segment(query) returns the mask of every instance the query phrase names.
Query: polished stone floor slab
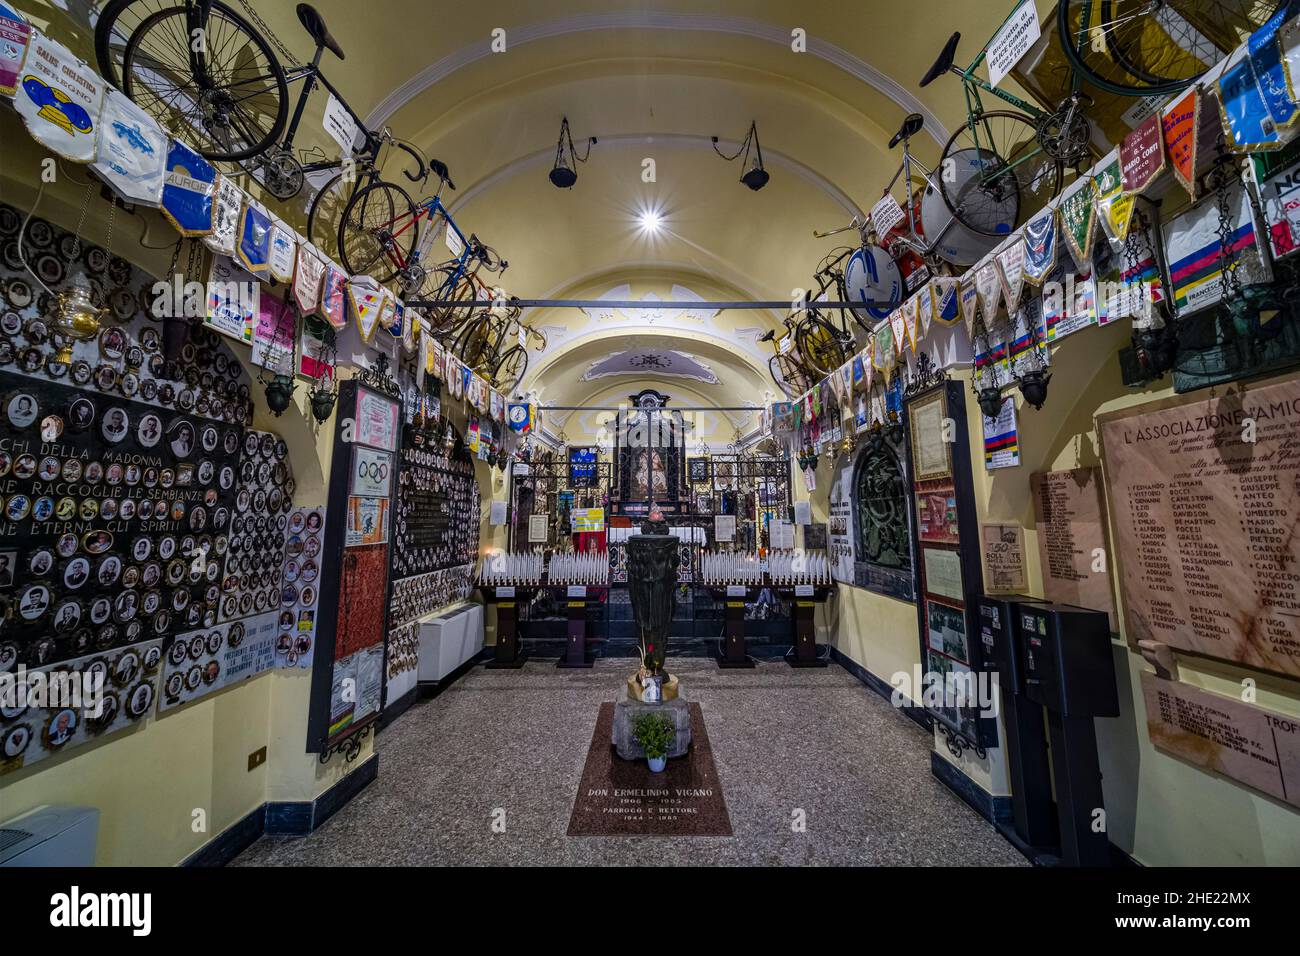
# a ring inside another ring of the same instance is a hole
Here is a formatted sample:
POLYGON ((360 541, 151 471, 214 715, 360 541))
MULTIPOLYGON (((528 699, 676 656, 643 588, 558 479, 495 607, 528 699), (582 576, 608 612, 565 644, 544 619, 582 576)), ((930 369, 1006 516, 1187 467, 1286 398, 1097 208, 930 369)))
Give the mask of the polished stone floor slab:
POLYGON ((566 831, 601 705, 615 698, 631 665, 628 660, 602 660, 591 670, 557 670, 551 662, 532 661, 519 671, 476 668, 435 699, 415 705, 378 737, 379 779, 308 837, 264 837, 235 861, 237 865, 514 865, 739 864, 764 865, 1024 865, 1024 859, 993 827, 931 776, 929 735, 841 668, 794 670, 782 663, 761 663, 754 670, 720 670, 709 660, 681 659, 668 664, 683 681, 683 697, 701 705, 733 830, 733 837, 568 837, 566 831))

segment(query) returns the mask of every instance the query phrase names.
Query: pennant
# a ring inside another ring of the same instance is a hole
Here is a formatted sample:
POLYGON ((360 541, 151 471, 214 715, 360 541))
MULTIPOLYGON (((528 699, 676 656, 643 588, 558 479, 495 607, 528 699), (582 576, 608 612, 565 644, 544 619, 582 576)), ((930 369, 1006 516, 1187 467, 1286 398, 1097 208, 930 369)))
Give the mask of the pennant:
POLYGON ((970 271, 960 282, 960 302, 963 321, 969 338, 973 337, 973 332, 978 300, 978 290, 970 271))
POLYGON ((351 312, 363 342, 369 344, 378 325, 387 301, 387 291, 370 275, 352 276, 347 283, 347 296, 351 312))
POLYGON ((325 263, 320 293, 319 312, 334 329, 341 330, 346 326, 348 309, 346 288, 348 284, 347 275, 342 269, 332 263, 325 263))
POLYGON ((890 313, 888 321, 891 331, 891 343, 893 351, 897 352, 905 347, 906 331, 906 322, 903 307, 899 306, 890 313))
POLYGON ((960 304, 961 282, 957 277, 947 276, 941 276, 932 280, 932 286, 934 290, 933 301, 933 319, 942 325, 951 327, 959 321, 961 315, 960 304))
POLYGON ((1300 55, 1300 17, 1294 17, 1282 24, 1278 31, 1278 44, 1282 62, 1283 73, 1289 98, 1294 102, 1300 102, 1300 55))
POLYGON ((21 73, 21 80, 14 95, 14 105, 32 137, 61 157, 77 163, 90 163, 95 160, 98 129, 105 85, 96 73, 64 46, 38 31, 31 34, 21 73))
POLYGON ((1195 175, 1200 117, 1200 95, 1197 87, 1193 85, 1181 98, 1161 114, 1163 144, 1175 177, 1194 201, 1196 197, 1195 175))
POLYGON ((287 283, 292 281, 296 262, 297 240, 296 234, 277 219, 273 224, 270 237, 269 270, 271 278, 278 282, 287 283))
POLYGON ((1052 270, 1056 263, 1057 255, 1057 219, 1055 209, 1049 207, 1026 222, 1022 230, 1024 241, 1024 258, 1023 271, 1025 281, 1039 287, 1045 278, 1052 270))
POLYGON ((875 349, 872 362, 879 371, 888 373, 896 363, 896 345, 894 328, 892 323, 882 323, 876 330, 874 340, 875 349))
POLYGON ((1292 3, 1284 3, 1272 17, 1249 37, 1247 46, 1259 88, 1275 128, 1285 128, 1291 126, 1299 116, 1296 103, 1291 93, 1282 56, 1282 50, 1279 35, 1283 24, 1294 12, 1292 3))
POLYGON ((268 273, 272 223, 270 218, 265 211, 259 208, 255 202, 250 200, 245 203, 240 222, 237 256, 242 265, 256 276, 265 277, 268 273))
POLYGON ((172 140, 168 151, 161 206, 162 212, 183 237, 205 236, 213 230, 214 202, 213 197, 218 173, 214 166, 189 147, 177 140, 172 140))
POLYGON ((864 368, 863 355, 860 353, 856 353, 851 360, 851 381, 853 389, 861 389, 865 387, 866 368, 870 367, 869 360, 864 368))
POLYGON ((1096 217, 1096 209, 1093 184, 1089 177, 1081 178, 1073 189, 1059 200, 1058 208, 1065 237, 1076 262, 1081 266, 1090 261, 1096 217))
POLYGON ((1125 194, 1141 193, 1152 184, 1165 168, 1165 157, 1160 116, 1154 113, 1125 137, 1120 147, 1121 187, 1125 194))
POLYGON ((873 358, 875 351, 874 335, 870 335, 866 347, 861 354, 861 358, 863 365, 864 378, 862 387, 864 391, 869 391, 873 380, 875 371, 874 367, 873 358))
POLYGON ((1120 160, 1116 152, 1112 152, 1113 160, 1104 164, 1100 173, 1093 178, 1093 187, 1096 194, 1096 204, 1103 225, 1108 235, 1117 241, 1123 242, 1128 234, 1129 228, 1136 205, 1136 195, 1123 192, 1120 160))
POLYGON ((260 284, 229 257, 214 255, 209 270, 206 307, 204 317, 205 324, 216 331, 242 342, 251 342, 254 324, 260 313, 260 284))
MULTIPOLYGON (((155 207, 161 203, 168 138, 156 121, 117 89, 108 86, 105 93, 99 124, 99 137, 93 169, 120 197, 131 203, 155 207)), ((0 16, 0 62, 7 52, 3 25, 4 19, 0 16)))
POLYGON ((534 418, 533 405, 526 403, 511 403, 507 410, 507 423, 511 430, 522 435, 529 432, 534 428, 534 418))
POLYGON ((1281 145, 1274 123, 1257 80, 1252 60, 1247 51, 1241 51, 1232 57, 1218 79, 1219 103, 1220 114, 1227 137, 1227 145, 1234 153, 1245 153, 1278 149, 1281 145))
POLYGON ((913 354, 917 351, 917 344, 920 339, 920 332, 919 328, 920 320, 920 294, 913 294, 904 304, 905 327, 907 334, 907 344, 913 354))
POLYGON ((239 225, 245 196, 242 190, 230 176, 219 175, 214 193, 212 225, 212 231, 203 238, 204 245, 218 254, 234 257, 236 250, 239 225))
POLYGON ((420 334, 421 365, 426 375, 432 375, 434 372, 434 342, 431 336, 422 328, 420 334))
POLYGON ((397 304, 398 320, 401 332, 401 339, 403 350, 409 354, 414 353, 416 349, 417 337, 417 330, 420 325, 416 309, 406 307, 404 303, 399 300, 397 304))
POLYGON ((995 255, 1002 294, 1009 314, 1013 314, 1017 309, 1024 283, 1025 244, 1018 236, 1004 249, 995 255))
POLYGON ((0 95, 11 97, 15 95, 25 57, 33 32, 31 26, 18 17, 17 13, 6 8, 0 8, 0 95))
POLYGON ((305 315, 315 314, 320 303, 322 282, 325 270, 325 263, 316 253, 314 247, 306 242, 300 242, 297 248, 293 284, 293 295, 300 311, 305 315))
POLYGON ((917 306, 916 336, 918 342, 922 341, 928 334, 933 315, 934 284, 933 280, 923 285, 916 294, 917 306))
POLYGON ((986 326, 991 325, 997 316, 1000 299, 1001 287, 995 262, 991 256, 975 267, 975 283, 981 312, 984 317, 986 326))

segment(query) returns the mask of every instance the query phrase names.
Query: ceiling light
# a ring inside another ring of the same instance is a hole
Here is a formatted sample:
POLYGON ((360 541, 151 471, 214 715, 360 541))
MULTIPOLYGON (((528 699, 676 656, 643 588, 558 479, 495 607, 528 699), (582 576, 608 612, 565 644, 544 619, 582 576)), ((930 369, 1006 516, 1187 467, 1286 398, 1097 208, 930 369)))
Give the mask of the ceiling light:
POLYGON ((643 232, 654 233, 658 231, 662 221, 658 212, 653 210, 649 210, 642 213, 639 219, 641 228, 643 232))
POLYGON ((764 169, 755 120, 751 125, 746 137, 737 152, 729 156, 723 153, 717 147, 718 137, 712 137, 713 146, 718 155, 729 161, 744 155, 742 162, 745 169, 739 180, 754 192, 762 189, 770 179, 770 174, 764 169))
POLYGON ((581 158, 576 155, 567 117, 563 117, 557 144, 555 162, 549 176, 550 181, 558 188, 572 188, 577 179, 576 164, 587 160, 591 146, 598 142, 594 136, 589 138, 586 151, 581 158))

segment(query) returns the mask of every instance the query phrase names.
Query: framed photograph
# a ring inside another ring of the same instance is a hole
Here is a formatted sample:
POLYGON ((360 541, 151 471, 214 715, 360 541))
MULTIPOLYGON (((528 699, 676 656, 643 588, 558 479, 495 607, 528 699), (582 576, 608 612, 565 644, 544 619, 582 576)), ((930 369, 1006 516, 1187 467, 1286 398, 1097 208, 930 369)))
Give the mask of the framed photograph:
POLYGON ((930 650, 948 657, 968 664, 970 659, 966 631, 964 609, 932 600, 927 600, 927 639, 930 650))
POLYGON ((688 480, 693 483, 696 482, 707 482, 710 478, 710 458, 701 456, 689 458, 687 463, 688 473, 688 480))
POLYGON ((932 394, 915 400, 908 406, 909 422, 908 433, 911 441, 914 472, 913 480, 918 482, 935 478, 948 477, 951 473, 951 443, 945 429, 946 407, 944 389, 938 389, 932 394))

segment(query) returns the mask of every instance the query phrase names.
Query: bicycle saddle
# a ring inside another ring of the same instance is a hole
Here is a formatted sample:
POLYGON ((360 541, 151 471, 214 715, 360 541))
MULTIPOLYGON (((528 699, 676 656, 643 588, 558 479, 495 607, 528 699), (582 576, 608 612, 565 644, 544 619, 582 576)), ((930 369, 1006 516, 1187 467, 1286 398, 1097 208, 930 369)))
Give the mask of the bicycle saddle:
POLYGON ((920 87, 925 87, 931 82, 949 71, 953 64, 956 48, 961 36, 959 32, 954 32, 947 42, 938 58, 919 83, 920 87))
POLYGON ((307 3, 299 3, 296 8, 297 15, 302 25, 315 41, 318 47, 327 48, 341 60, 346 58, 340 45, 331 35, 323 19, 316 9, 307 3))
POLYGON ((769 330, 769 331, 759 337, 758 341, 771 341, 775 338, 775 334, 773 330, 769 330))
POLYGON ((448 187, 454 191, 456 187, 449 174, 449 170, 446 164, 440 160, 436 159, 431 159, 429 163, 430 170, 440 179, 445 181, 448 187))
POLYGON ((888 145, 890 149, 896 147, 899 143, 916 135, 921 130, 925 118, 920 114, 914 113, 907 116, 899 130, 891 139, 888 145))

